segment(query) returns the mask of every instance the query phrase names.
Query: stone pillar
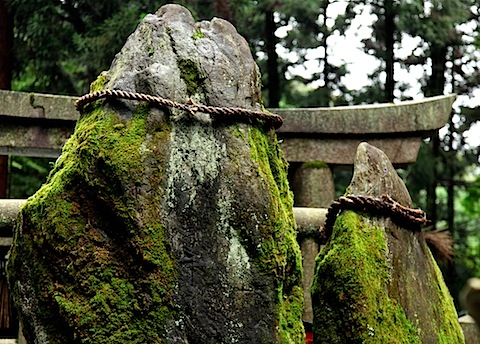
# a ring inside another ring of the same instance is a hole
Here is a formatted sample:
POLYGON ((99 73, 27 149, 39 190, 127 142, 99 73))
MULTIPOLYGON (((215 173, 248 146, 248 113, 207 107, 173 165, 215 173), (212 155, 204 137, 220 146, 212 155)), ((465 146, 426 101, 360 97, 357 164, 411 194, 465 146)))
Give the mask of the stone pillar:
MULTIPOLYGON (((328 165, 322 162, 305 162, 295 171, 292 189, 294 193, 294 203, 296 207, 328 208, 334 200, 335 196, 335 188, 332 173, 328 165)), ((302 283, 304 292, 304 304, 303 321, 313 323, 313 312, 310 291, 310 287, 313 280, 315 265, 315 259, 320 249, 319 243, 317 241, 313 232, 310 236, 308 232, 299 234, 299 242, 302 254, 302 262, 304 274, 302 283)))
MULTIPOLYGON (((362 206, 358 211, 344 211, 337 217, 330 240, 318 256, 312 291, 314 311, 314 334, 316 343, 355 343, 360 342, 389 343, 393 341, 401 343, 464 343, 464 337, 459 325, 454 305, 441 273, 428 248, 422 233, 417 226, 405 221, 400 224, 377 210, 367 214, 362 206)), ((354 168, 354 173, 349 189, 351 194, 379 198, 385 193, 405 207, 413 207, 408 191, 383 151, 363 142, 358 147, 354 168)))
POLYGON ((467 311, 477 323, 480 328, 480 278, 470 278, 466 283, 462 290, 460 294, 460 299, 463 305, 467 311))
POLYGON ((335 197, 335 187, 332 173, 328 165, 322 162, 313 161, 315 162, 304 162, 295 172, 292 188, 294 193, 294 202, 295 206, 300 207, 329 208, 335 197))
POLYGON ((480 330, 474 318, 467 314, 459 318, 459 322, 463 332, 465 339, 465 343, 468 344, 480 344, 480 330))
POLYGON ((23 334, 23 332, 21 324, 20 323, 18 335, 17 344, 28 344, 23 334))
MULTIPOLYGON (((24 335, 30 343, 191 343, 200 344, 217 343, 262 344, 301 343, 305 337, 301 318, 303 305, 301 254, 296 241, 292 194, 289 189, 286 166, 272 123, 266 118, 238 116, 238 111, 226 117, 191 106, 191 111, 112 96, 84 106, 74 133, 66 144, 47 182, 22 208, 8 265, 9 279, 22 321, 24 335)), ((119 90, 146 94, 180 103, 252 110, 261 110, 260 74, 246 42, 230 23, 218 18, 196 23, 189 11, 179 5, 165 5, 154 14, 146 15, 110 66, 92 85, 92 91, 119 90)))

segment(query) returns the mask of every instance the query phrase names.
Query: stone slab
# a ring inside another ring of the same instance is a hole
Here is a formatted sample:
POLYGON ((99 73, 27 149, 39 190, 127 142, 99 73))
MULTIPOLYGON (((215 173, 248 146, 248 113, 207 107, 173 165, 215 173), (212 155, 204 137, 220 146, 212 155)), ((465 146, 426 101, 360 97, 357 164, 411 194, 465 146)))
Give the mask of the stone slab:
POLYGON ((332 173, 328 165, 322 162, 317 161, 304 163, 294 172, 293 184, 291 187, 295 195, 294 202, 295 206, 308 207, 329 207, 335 198, 335 187, 332 173))
POLYGON ((68 121, 78 121, 79 115, 74 106, 77 97, 57 95, 9 91, 4 90, 0 90, 0 116, 18 117, 25 118, 41 118, 68 121))
MULTIPOLYGON (((396 104, 382 104, 320 108, 268 109, 284 117, 285 122, 278 131, 279 133, 352 134, 366 134, 420 132, 426 132, 442 128, 448 120, 456 95, 447 95, 427 98, 420 101, 407 101, 396 104)), ((78 98, 73 96, 20 92, 0 90, 0 116, 53 119, 65 121, 78 121, 79 115, 73 105, 78 98)))
POLYGON ((294 207, 293 210, 295 219, 297 226, 297 230, 300 232, 307 232, 317 230, 324 225, 326 214, 328 209, 324 208, 314 208, 298 207, 294 207))
POLYGON ((27 121, 23 118, 15 120, 0 115, 0 155, 12 155, 55 158, 59 156, 63 146, 72 133, 75 126, 75 121, 55 121, 44 119, 32 119, 27 121))
POLYGON ((468 280, 467 281, 460 294, 460 299, 461 303, 471 317, 480 325, 480 278, 473 277, 468 280))
POLYGON ((21 199, 0 199, 0 230, 1 236, 11 236, 13 232, 13 228, 14 226, 21 207, 25 202, 27 200, 21 199))
POLYGON ((414 163, 416 161, 422 138, 418 137, 380 138, 369 139, 365 137, 357 138, 344 138, 340 139, 330 138, 310 138, 306 137, 284 138, 281 147, 287 160, 291 162, 322 161, 330 165, 352 165, 354 161, 357 147, 362 142, 367 142, 383 150, 394 165, 401 165, 414 163))
POLYGON ((456 95, 451 95, 431 97, 420 101, 407 101, 395 104, 389 103, 383 104, 318 108, 278 109, 269 109, 285 118, 285 124, 278 130, 280 133, 353 134, 398 133, 427 132, 442 128, 448 120, 456 95))
MULTIPOLYGON (((294 207, 293 210, 294 216, 297 226, 297 231, 304 233, 315 231, 324 225, 327 209, 323 208, 294 207)), ((11 234, 21 207, 25 204, 26 200, 24 199, 0 199, 0 231, 11 234)))
MULTIPOLYGON (((290 162, 321 161, 331 164, 352 165, 355 150, 360 142, 367 141, 385 151, 394 164, 409 164, 415 162, 421 140, 433 130, 440 128, 447 122, 455 95, 428 98, 417 102, 404 102, 397 104, 384 104, 328 108, 294 109, 270 109, 285 118, 284 125, 278 130, 279 138, 283 140, 282 149, 290 162)), ((51 157, 59 156, 61 148, 71 134, 79 115, 73 105, 77 97, 0 90, 0 154, 51 157)))

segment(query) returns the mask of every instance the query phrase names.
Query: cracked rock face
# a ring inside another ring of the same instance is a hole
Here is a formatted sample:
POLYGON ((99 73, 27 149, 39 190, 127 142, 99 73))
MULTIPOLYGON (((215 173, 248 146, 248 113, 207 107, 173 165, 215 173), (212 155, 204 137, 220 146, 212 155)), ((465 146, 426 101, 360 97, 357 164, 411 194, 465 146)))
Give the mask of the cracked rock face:
MULTIPOLYGON (((262 122, 236 123, 234 118, 227 122, 202 113, 191 114, 174 109, 158 109, 146 103, 109 98, 86 106, 71 138, 67 143, 47 183, 30 199, 22 210, 9 263, 9 280, 28 341, 39 343, 298 343, 304 340, 302 321, 301 258, 295 235, 291 194, 288 187, 285 161, 277 143, 275 132, 262 122)), ((260 76, 246 42, 227 21, 219 19, 197 23, 185 8, 168 4, 143 20, 114 60, 109 71, 103 72, 92 85, 92 90, 113 89, 145 93, 183 103, 189 99, 205 105, 260 109, 260 76)))

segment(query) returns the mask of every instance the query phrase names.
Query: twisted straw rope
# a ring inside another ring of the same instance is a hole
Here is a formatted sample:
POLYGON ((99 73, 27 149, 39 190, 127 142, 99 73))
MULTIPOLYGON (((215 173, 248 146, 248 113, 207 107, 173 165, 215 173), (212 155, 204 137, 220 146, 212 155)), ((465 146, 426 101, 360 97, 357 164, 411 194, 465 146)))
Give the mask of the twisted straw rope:
POLYGON ((320 240, 321 244, 325 244, 332 234, 334 224, 339 213, 343 210, 351 210, 370 214, 381 217, 389 217, 397 224, 413 231, 420 231, 420 227, 429 223, 425 213, 420 209, 414 209, 406 207, 395 201, 388 195, 384 194, 381 198, 377 198, 369 196, 363 196, 349 195, 341 197, 331 205, 327 212, 325 224, 320 230, 320 240))
POLYGON ((215 116, 224 117, 233 117, 242 120, 261 119, 271 123, 274 128, 278 129, 283 123, 283 118, 276 114, 274 114, 240 108, 218 107, 196 104, 190 99, 184 104, 175 102, 161 97, 139 93, 117 90, 112 90, 108 89, 106 90, 98 91, 84 95, 76 101, 75 106, 78 111, 81 111, 86 104, 107 97, 112 97, 133 100, 144 101, 164 107, 176 108, 188 112, 193 115, 197 112, 209 113, 215 116))

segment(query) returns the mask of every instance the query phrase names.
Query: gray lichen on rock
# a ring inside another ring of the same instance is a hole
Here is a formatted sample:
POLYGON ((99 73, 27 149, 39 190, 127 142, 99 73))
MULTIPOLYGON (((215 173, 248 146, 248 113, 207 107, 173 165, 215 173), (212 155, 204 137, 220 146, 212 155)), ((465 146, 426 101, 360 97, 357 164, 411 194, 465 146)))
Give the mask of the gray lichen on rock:
MULTIPOLYGON (((88 105, 84 110, 74 133, 65 146, 47 182, 23 207, 16 231, 8 269, 11 286, 28 341, 42 343, 296 343, 303 341, 301 273, 301 257, 295 238, 292 196, 287 183, 286 164, 273 131, 262 120, 240 123, 201 113, 192 114, 173 109, 154 108, 148 103, 108 98, 88 105)), ((168 4, 143 20, 114 60, 109 71, 103 72, 92 85, 91 90, 116 89, 151 94, 184 103, 189 99, 207 105, 261 109, 260 76, 246 42, 227 21, 215 18, 209 22, 196 23, 185 8, 168 4)))
MULTIPOLYGON (((421 233, 413 228, 402 228, 393 223, 390 218, 382 218, 346 211, 337 217, 331 239, 317 259, 315 279, 312 286, 315 326, 314 330, 316 343, 463 343, 464 339, 457 318, 452 299, 421 233)), ((412 206, 409 193, 385 154, 378 149, 366 143, 362 143, 358 147, 353 176, 349 189, 349 194, 379 197, 386 193, 405 206, 412 206)))

